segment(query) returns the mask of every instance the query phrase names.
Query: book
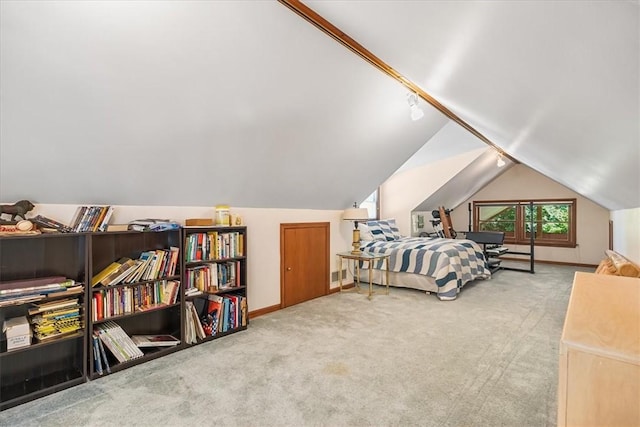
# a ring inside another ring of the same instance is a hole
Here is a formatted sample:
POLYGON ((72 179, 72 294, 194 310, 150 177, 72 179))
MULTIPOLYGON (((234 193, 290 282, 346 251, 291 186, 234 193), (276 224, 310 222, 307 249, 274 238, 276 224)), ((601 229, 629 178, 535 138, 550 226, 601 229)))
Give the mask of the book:
POLYGON ((168 271, 167 276, 171 276, 175 275, 178 262, 179 254, 179 248, 174 246, 169 247, 170 255, 170 262, 168 271))
POLYGON ((75 231, 78 232, 82 232, 86 231, 87 225, 88 224, 92 214, 92 207, 88 206, 85 210, 81 219, 75 231))
POLYGON ((72 230, 72 231, 76 231, 80 222, 80 221, 84 214, 86 209, 86 206, 78 206, 73 216, 69 225, 72 230))
POLYGON ((114 355, 119 362, 124 362, 145 356, 143 352, 135 345, 131 339, 119 325, 111 320, 102 324, 96 325, 96 330, 107 349, 114 355))
POLYGON ((207 314, 207 322, 210 327, 208 331, 204 328, 208 335, 215 335, 219 332, 222 332, 221 325, 222 327, 222 318, 224 310, 225 300, 222 296, 218 295, 208 295, 207 314), (209 316, 210 318, 210 324, 209 321, 209 316))
POLYGON ((126 257, 122 257, 118 262, 122 262, 118 269, 109 275, 104 279, 101 282, 103 286, 111 286, 116 285, 126 277, 137 266, 136 261, 126 257))
POLYGON ((104 230, 108 232, 123 231, 128 231, 129 229, 129 224, 107 224, 106 226, 106 230, 104 230))
POLYGON ((193 318, 192 312, 194 309, 194 305, 192 301, 186 301, 184 306, 185 308, 184 312, 185 326, 185 334, 184 339, 186 344, 195 344, 197 341, 196 337, 195 324, 193 318))
POLYGON ((70 227, 64 224, 50 218, 40 215, 36 215, 35 217, 28 219, 31 221, 42 227, 47 228, 54 229, 60 232, 66 233, 74 231, 70 227))
POLYGON ((95 209, 94 214, 89 225, 88 231, 92 232, 96 232, 103 218, 106 213, 107 207, 105 206, 96 206, 95 209))
POLYGON ((99 232, 103 232, 107 231, 109 224, 109 222, 113 214, 114 208, 113 206, 108 206, 104 216, 101 222, 98 227, 97 231, 99 232))
POLYGON ((99 338, 95 332, 92 336, 92 344, 94 359, 94 368, 96 372, 100 375, 103 375, 103 371, 101 359, 101 354, 98 342, 99 342, 99 338))
POLYGON ((28 312, 31 316, 39 313, 72 307, 78 307, 78 298, 72 298, 70 299, 63 299, 47 302, 37 304, 33 303, 28 312))
MULTIPOLYGON (((202 339, 203 339, 207 336, 207 332, 204 326, 204 324, 200 319, 198 315, 197 311, 194 305, 191 305, 191 314, 193 323, 195 326, 195 331, 197 338, 202 339)), ((208 333, 209 336, 212 333, 208 333)))
POLYGON ((110 275, 120 268, 121 265, 130 258, 123 257, 118 260, 113 262, 106 267, 97 274, 93 276, 91 283, 93 288, 98 285, 110 275))
POLYGON ((110 365, 102 342, 99 338, 98 340, 98 344, 101 356, 101 359, 103 363, 105 369, 107 373, 111 373, 110 365))
POLYGON ((174 346, 180 344, 180 340, 171 335, 133 335, 131 338, 132 342, 138 347, 142 348, 153 347, 161 347, 174 346))

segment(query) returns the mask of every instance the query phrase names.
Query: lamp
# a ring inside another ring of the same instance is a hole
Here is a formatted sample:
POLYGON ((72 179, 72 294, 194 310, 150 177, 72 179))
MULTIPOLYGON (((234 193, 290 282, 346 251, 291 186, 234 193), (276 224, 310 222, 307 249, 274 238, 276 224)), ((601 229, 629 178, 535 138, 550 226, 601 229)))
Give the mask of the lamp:
POLYGON ((356 203, 354 203, 354 207, 344 210, 342 218, 343 220, 354 221, 353 239, 352 246, 353 248, 351 252, 353 254, 361 254, 360 245, 360 232, 358 229, 358 221, 364 221, 369 219, 368 210, 365 208, 358 208, 356 203))
POLYGON ((499 152, 498 155, 497 162, 496 164, 498 168, 500 168, 504 166, 506 164, 504 158, 503 159, 503 154, 499 152))
POLYGON ((418 120, 424 116, 424 112, 422 110, 419 105, 419 101, 420 99, 417 93, 408 93, 407 98, 411 112, 411 118, 414 122, 418 120))

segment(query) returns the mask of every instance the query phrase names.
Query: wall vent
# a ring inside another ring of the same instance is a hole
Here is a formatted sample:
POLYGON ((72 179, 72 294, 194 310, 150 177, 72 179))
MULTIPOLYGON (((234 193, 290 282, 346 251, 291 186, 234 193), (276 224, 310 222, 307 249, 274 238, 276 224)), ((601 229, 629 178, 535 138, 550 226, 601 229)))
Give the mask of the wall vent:
MULTIPOLYGON (((336 271, 331 273, 331 282, 334 283, 334 282, 338 282, 339 278, 338 277, 338 271, 336 271)), ((342 274, 343 281, 347 279, 347 270, 345 269, 343 269, 342 274)))

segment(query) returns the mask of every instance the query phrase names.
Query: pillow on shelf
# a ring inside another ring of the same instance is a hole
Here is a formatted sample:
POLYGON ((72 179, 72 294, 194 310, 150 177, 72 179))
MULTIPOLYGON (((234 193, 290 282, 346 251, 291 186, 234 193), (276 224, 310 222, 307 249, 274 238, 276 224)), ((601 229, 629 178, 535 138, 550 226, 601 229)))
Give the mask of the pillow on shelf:
POLYGON ((369 221, 366 224, 374 240, 383 241, 392 241, 397 240, 401 237, 397 226, 394 219, 389 219, 385 220, 369 221))

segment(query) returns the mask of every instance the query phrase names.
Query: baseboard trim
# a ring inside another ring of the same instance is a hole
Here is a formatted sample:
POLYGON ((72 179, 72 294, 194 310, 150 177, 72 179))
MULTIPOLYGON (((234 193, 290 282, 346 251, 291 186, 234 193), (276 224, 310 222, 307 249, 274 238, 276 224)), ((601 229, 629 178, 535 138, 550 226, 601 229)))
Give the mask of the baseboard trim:
MULTIPOLYGON (((282 308, 280 304, 266 307, 249 312, 249 319, 253 318, 273 312, 280 310, 282 308)), ((354 287, 354 283, 352 281, 351 283, 343 284, 342 289, 349 289, 354 287)), ((334 288, 330 288, 329 294, 340 292, 340 286, 334 288)))
POLYGON ((253 318, 273 312, 277 311, 281 309, 281 305, 277 304, 252 311, 249 312, 249 319, 253 318))
MULTIPOLYGON (((541 260, 535 259, 534 263, 558 265, 569 266, 583 267, 590 268, 597 268, 597 265, 591 264, 580 263, 566 262, 557 261, 541 260)), ((500 259, 502 260, 506 260, 520 262, 524 262, 529 263, 530 261, 526 259, 517 258, 501 256, 500 259)))
MULTIPOLYGON (((352 281, 351 283, 343 284, 342 289, 349 289, 354 287, 354 283, 352 281)), ((329 294, 340 292, 340 286, 334 288, 330 288, 329 294)))

